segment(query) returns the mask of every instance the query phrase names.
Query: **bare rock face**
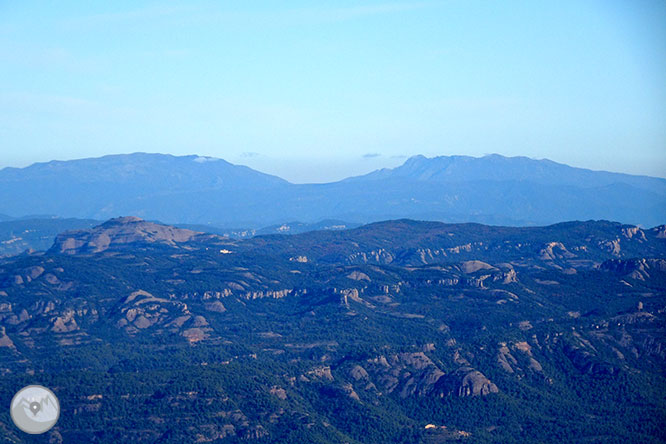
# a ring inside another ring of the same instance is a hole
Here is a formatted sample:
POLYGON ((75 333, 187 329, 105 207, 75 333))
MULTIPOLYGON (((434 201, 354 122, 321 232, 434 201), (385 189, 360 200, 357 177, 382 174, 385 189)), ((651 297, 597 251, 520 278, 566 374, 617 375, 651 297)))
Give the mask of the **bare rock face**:
POLYGON ((287 399, 287 395, 286 391, 282 388, 277 386, 273 386, 270 390, 270 394, 271 394, 277 397, 278 399, 283 400, 287 399))
POLYGON ((575 254, 569 252, 565 246, 560 242, 548 242, 539 252, 539 258, 546 261, 550 260, 563 259, 569 259, 575 257, 575 254))
POLYGON ((473 260, 469 261, 461 262, 460 266, 461 270, 466 274, 470 274, 480 270, 495 270, 496 268, 489 264, 478 260, 473 260))
POLYGON ((520 341, 511 345, 511 347, 516 354, 516 356, 514 356, 508 346, 504 343, 500 343, 499 350, 497 356, 497 363, 502 369, 508 373, 512 373, 517 372, 522 374, 527 369, 539 373, 543 372, 542 365, 533 357, 531 346, 525 341, 520 341), (520 364, 516 357, 522 355, 522 359, 520 364), (519 367, 521 364, 524 368, 519 367))
POLYGON ((507 284, 514 283, 518 282, 516 271, 511 267, 509 267, 505 270, 503 270, 503 273, 499 276, 494 277, 493 280, 498 281, 496 280, 501 280, 503 284, 507 284))
POLYGON ((184 330, 181 334, 184 337, 190 342, 192 343, 201 341, 209 337, 204 329, 198 328, 189 328, 184 330))
POLYGON ((226 309, 223 304, 219 301, 212 301, 214 302, 206 303, 205 306, 206 310, 213 312, 221 313, 226 311, 226 309))
POLYGON ((350 376, 355 380, 359 380, 363 379, 368 378, 368 374, 366 370, 362 367, 359 365, 355 365, 350 371, 350 376))
POLYGON ((656 275, 663 275, 666 271, 666 260, 662 259, 643 259, 626 259, 628 260, 614 259, 608 260, 601 264, 600 268, 603 270, 612 272, 630 278, 644 281, 656 275))
POLYGON ((15 346, 12 340, 7 336, 5 331, 5 327, 0 326, 0 347, 5 347, 14 349, 16 347, 15 346))
POLYGON ((655 227, 651 230, 655 235, 656 238, 661 239, 666 239, 666 225, 662 225, 655 227))
POLYGON ((604 361, 599 357, 588 347, 582 347, 586 344, 566 344, 563 350, 565 354, 571 361, 574 366, 582 373, 598 376, 603 375, 614 375, 619 372, 619 368, 609 362, 604 361))
POLYGON ((601 241, 599 246, 604 250, 611 253, 616 256, 620 256, 621 251, 622 251, 620 243, 620 239, 616 239, 612 240, 607 240, 601 241))
POLYGON ((116 320, 115 325, 130 334, 135 334, 139 331, 149 329, 156 326, 165 327, 171 332, 179 333, 192 343, 206 338, 210 329, 205 318, 201 316, 193 316, 184 302, 167 297, 157 297, 143 290, 137 290, 121 300, 113 310, 112 315, 116 320))
POLYGON ((638 227, 628 227, 622 229, 622 233, 627 239, 631 239, 635 237, 639 239, 640 241, 644 241, 648 240, 646 239, 644 231, 642 230, 638 227))
POLYGON ((356 366, 350 371, 355 380, 366 379, 364 374, 369 374, 370 378, 376 382, 377 386, 389 393, 396 392, 402 398, 414 396, 483 396, 498 392, 498 387, 480 372, 468 366, 464 366, 453 372, 447 374, 441 369, 423 352, 414 353, 399 353, 385 358, 384 356, 367 361, 367 373, 360 371, 362 367, 356 366))
POLYGON ((352 384, 348 383, 342 385, 342 389, 346 396, 357 401, 360 401, 360 398, 353 388, 352 384))
POLYGON ((53 317, 52 323, 51 330, 56 333, 66 333, 78 330, 79 328, 74 317, 74 312, 71 310, 67 310, 59 316, 53 317))
POLYGON ((516 358, 512 355, 509 349, 506 345, 502 345, 499 349, 497 356, 497 362, 500 367, 504 370, 509 373, 514 373, 514 367, 518 365, 516 358))
POLYGON ((260 425, 255 425, 244 429, 239 432, 241 439, 246 440, 257 440, 265 437, 269 435, 268 431, 267 431, 260 425))
POLYGON ((358 271, 354 271, 347 275, 347 278, 358 281, 362 280, 369 281, 371 280, 367 274, 358 271))
POLYGON ((53 321, 52 331, 58 333, 62 333, 74 331, 78 329, 78 325, 74 319, 67 321, 60 317, 58 317, 53 321))
POLYGON ((311 379, 321 379, 331 381, 333 380, 333 378, 330 367, 327 366, 323 367, 317 367, 307 372, 307 376, 311 379))
POLYGON ((29 280, 33 280, 35 279, 44 273, 44 268, 40 266, 31 266, 33 267, 29 267, 24 270, 26 275, 29 280))
POLYGON ((490 394, 499 392, 497 386, 493 383, 484 375, 481 372, 470 367, 462 367, 440 379, 437 385, 441 396, 452 394, 459 397, 476 396, 485 396, 490 394))
POLYGON ((58 235, 51 250, 57 252, 67 254, 92 254, 102 252, 115 245, 138 243, 164 243, 172 246, 181 243, 193 240, 196 236, 207 236, 202 233, 184 229, 148 222, 136 217, 120 217, 108 221, 91 229, 65 232, 58 235))

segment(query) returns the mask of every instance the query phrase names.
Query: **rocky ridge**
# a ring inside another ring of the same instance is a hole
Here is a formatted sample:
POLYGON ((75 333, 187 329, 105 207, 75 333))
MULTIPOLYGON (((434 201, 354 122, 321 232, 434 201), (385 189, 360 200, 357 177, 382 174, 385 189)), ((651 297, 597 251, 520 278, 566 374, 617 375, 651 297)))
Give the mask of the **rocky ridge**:
MULTIPOLYGON (((82 426, 107 414, 115 402, 134 402, 157 418, 169 411, 171 425, 147 420, 144 429, 191 434, 191 440, 204 442, 218 439, 279 440, 284 430, 345 430, 350 419, 336 420, 341 411, 404 415, 413 427, 436 423, 437 430, 468 430, 474 440, 503 426, 484 422, 484 428, 461 426, 448 419, 478 402, 508 410, 521 396, 553 399, 565 392, 584 398, 587 383, 598 391, 623 389, 613 381, 657 381, 666 355, 664 328, 666 284, 666 247, 658 231, 603 222, 586 222, 534 229, 515 229, 396 221, 337 232, 318 232, 294 236, 269 236, 237 241, 187 231, 183 233, 132 218, 61 236, 82 241, 78 246, 15 258, 0 265, 0 373, 7 382, 39 370, 45 351, 61 356, 54 361, 74 365, 68 357, 82 353, 98 372, 133 380, 149 372, 127 400, 117 386, 101 395, 99 385, 78 387, 85 398, 75 402, 74 423, 82 426), (455 406, 439 418, 417 417, 420 406, 455 406), (195 428, 191 423, 192 411, 209 413, 195 428), (357 252, 366 252, 364 260, 346 261, 357 252), (160 384, 147 390, 151 378, 157 378, 160 384), (584 385, 573 390, 568 385, 572 380, 584 385), (247 374, 262 375, 256 378, 232 379, 247 374), (339 411, 326 412, 327 406, 342 406, 339 411), (605 248, 609 240, 621 248, 605 248), (196 381, 217 381, 198 386, 196 381)), ((144 442, 157 442, 163 435, 145 435, 144 442)))
POLYGON ((110 248, 125 244, 130 245, 144 243, 156 243, 174 246, 194 241, 199 242, 225 238, 218 236, 146 221, 137 217, 127 216, 112 219, 91 229, 71 231, 59 234, 56 238, 51 251, 70 255, 93 254, 103 252, 110 248))

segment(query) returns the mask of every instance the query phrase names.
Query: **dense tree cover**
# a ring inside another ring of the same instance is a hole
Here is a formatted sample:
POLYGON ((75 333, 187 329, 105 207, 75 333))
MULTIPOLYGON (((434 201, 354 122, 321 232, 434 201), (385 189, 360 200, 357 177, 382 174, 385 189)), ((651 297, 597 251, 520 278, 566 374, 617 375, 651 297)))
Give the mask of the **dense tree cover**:
MULTIPOLYGON (((0 404, 8 406, 15 391, 27 384, 41 384, 54 389, 62 404, 61 418, 48 439, 65 442, 376 443, 440 443, 450 441, 520 443, 568 442, 653 443, 666 442, 665 310, 666 272, 646 267, 637 274, 618 273, 566 257, 544 260, 537 249, 522 253, 484 252, 486 263, 463 264, 456 256, 414 265, 414 250, 392 251, 393 260, 357 262, 356 250, 348 252, 351 260, 339 260, 340 243, 369 243, 370 250, 387 245, 385 225, 379 233, 364 227, 357 239, 348 233, 312 234, 310 238, 262 238, 238 245, 238 253, 221 255, 215 243, 184 248, 138 244, 90 256, 49 254, 17 257, 0 265, 0 377, 0 404), (474 396, 459 396, 464 383, 458 373, 468 377, 477 371, 498 389, 474 396), (293 261, 297 252, 322 260, 293 261), (517 261, 508 268, 505 259, 517 261)), ((12 425, 7 409, 0 409, 1 442, 44 442, 45 437, 24 435, 12 425)), ((494 231, 467 224, 456 228, 455 235, 466 236, 478 229, 491 238, 494 231)), ((405 238, 413 223, 403 221, 388 231, 405 238)), ((590 230, 592 238, 618 226, 609 223, 590 230)), ((649 244, 654 257, 663 257, 663 242, 649 244)), ((578 243, 585 239, 584 230, 573 234, 578 243)), ((607 259, 599 249, 592 254, 599 261, 607 259)), ((530 242, 542 244, 535 230, 530 242)), ((496 236, 518 236, 511 229, 496 236)))

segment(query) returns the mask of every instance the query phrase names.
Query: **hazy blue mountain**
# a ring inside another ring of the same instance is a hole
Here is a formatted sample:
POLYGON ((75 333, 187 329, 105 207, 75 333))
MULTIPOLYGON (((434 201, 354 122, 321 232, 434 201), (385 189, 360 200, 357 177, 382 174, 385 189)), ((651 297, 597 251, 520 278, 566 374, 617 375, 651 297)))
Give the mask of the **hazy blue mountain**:
POLYGON ((260 203, 252 200, 254 195, 277 193, 289 183, 279 178, 258 172, 244 166, 233 165, 223 160, 197 156, 176 156, 157 154, 136 153, 128 155, 111 155, 98 158, 40 163, 24 168, 6 168, 0 171, 0 206, 7 209, 6 213, 15 216, 26 214, 43 213, 67 217, 94 218, 105 219, 112 215, 130 214, 154 219, 183 222, 209 221, 211 212, 218 218, 225 213, 231 213, 228 219, 244 222, 243 215, 257 220, 252 208, 260 203))
POLYGON ((658 225, 666 221, 666 179, 587 170, 571 167, 546 160, 535 160, 522 157, 510 158, 494 155, 477 158, 458 156, 428 158, 421 156, 412 157, 401 166, 331 183, 299 185, 218 159, 203 157, 136 153, 73 161, 40 163, 23 169, 7 168, 0 170, 0 212, 14 216, 39 213, 68 217, 103 219, 115 216, 130 215, 171 223, 254 229, 295 220, 308 224, 327 219, 345 220, 351 223, 363 223, 403 217, 450 222, 474 222, 502 225, 538 225, 570 220, 606 219, 647 226, 658 225))
POLYGON ((458 182, 485 181, 525 181, 542 185, 571 186, 586 188, 609 186, 617 184, 625 184, 637 188, 654 192, 662 195, 666 194, 666 183, 664 179, 576 168, 548 160, 536 160, 525 157, 509 157, 493 154, 478 158, 467 156, 444 156, 429 158, 420 155, 411 157, 402 165, 393 169, 381 169, 363 176, 347 179, 349 181, 393 179, 399 178, 424 182, 458 182))

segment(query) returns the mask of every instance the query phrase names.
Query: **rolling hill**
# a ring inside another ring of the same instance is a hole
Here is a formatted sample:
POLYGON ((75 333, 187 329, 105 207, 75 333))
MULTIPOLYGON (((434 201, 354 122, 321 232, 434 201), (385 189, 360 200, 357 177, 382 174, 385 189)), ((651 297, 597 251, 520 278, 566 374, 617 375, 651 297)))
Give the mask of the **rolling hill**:
MULTIPOLYGON (((59 422, 46 438, 51 442, 138 443, 358 443, 540 442, 655 443, 664 442, 666 231, 664 225, 649 229, 607 221, 570 222, 541 227, 502 227, 403 220, 378 222, 352 229, 234 239, 123 217, 88 228, 60 233, 50 250, 0 260, 0 403, 8 405, 16 389, 35 382, 53 389, 63 406, 59 422)), ((0 410, 0 439, 7 442, 44 442, 44 436, 19 435, 6 409, 0 410)))

